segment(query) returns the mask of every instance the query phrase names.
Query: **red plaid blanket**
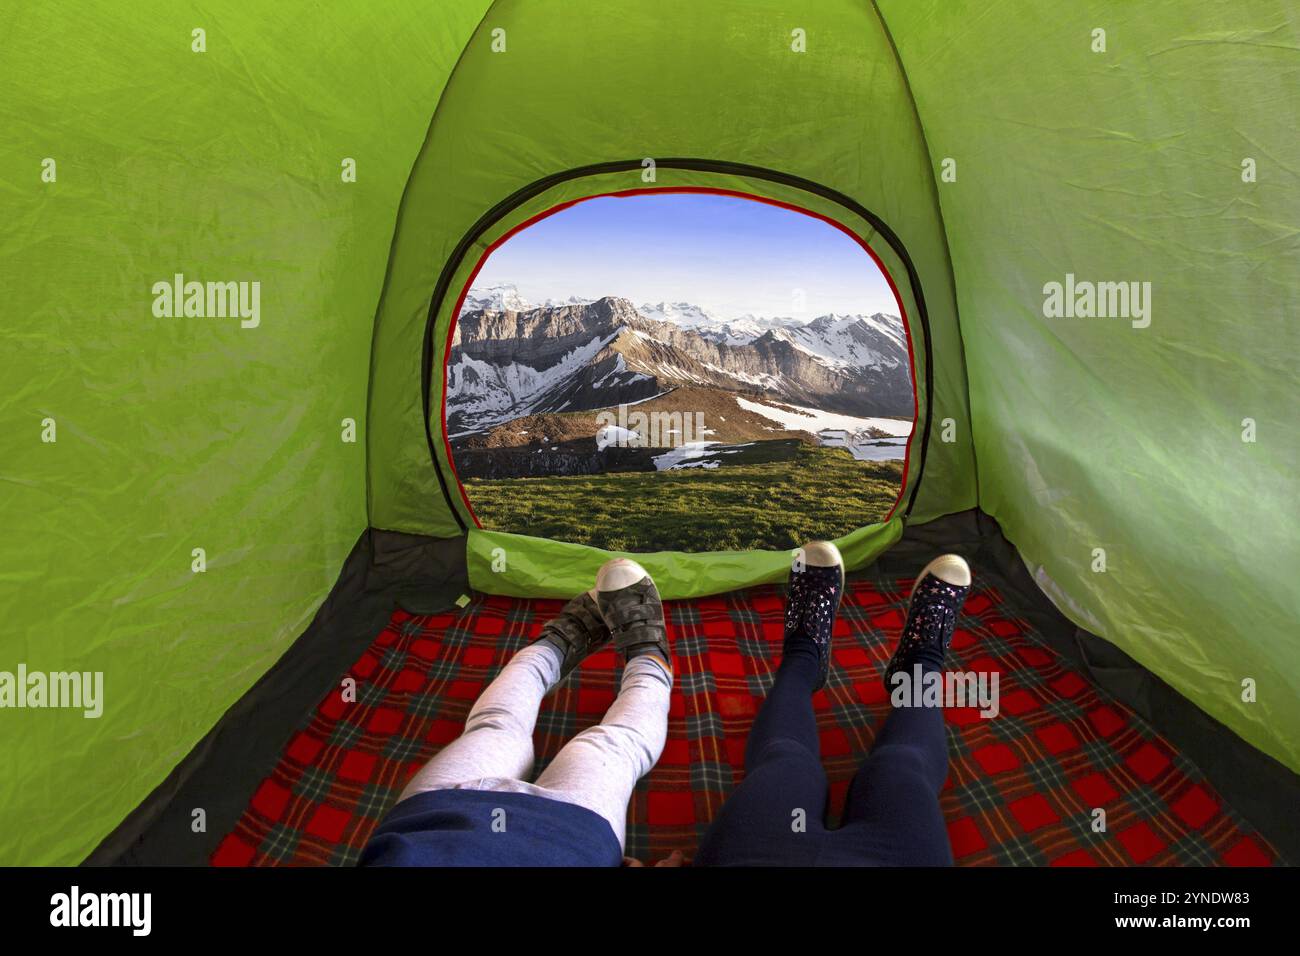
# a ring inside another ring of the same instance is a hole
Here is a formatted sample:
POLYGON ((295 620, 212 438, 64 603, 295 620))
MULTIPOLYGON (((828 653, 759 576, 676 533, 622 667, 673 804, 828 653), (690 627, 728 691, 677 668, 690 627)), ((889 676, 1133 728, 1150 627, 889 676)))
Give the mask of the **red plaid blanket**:
MULTIPOLYGON (((1138 716, 1100 691, 1033 636, 1025 624, 1001 612, 999 592, 986 587, 971 593, 948 661, 954 669, 1000 673, 1001 715, 987 721, 968 708, 948 710, 950 775, 942 800, 955 859, 960 865, 1265 865, 1275 861, 1275 851, 1224 803, 1195 768, 1138 716), (1107 810, 1106 832, 1093 832, 1093 807, 1107 810)), ((216 865, 351 864, 412 773, 460 732, 472 702, 513 652, 534 638, 563 602, 479 596, 460 611, 418 618, 399 611, 291 741, 211 860, 216 865), (355 701, 344 702, 344 679, 355 680, 355 701)), ((780 658, 783 591, 769 586, 722 596, 666 604, 677 674, 667 744, 659 763, 639 785, 629 808, 628 853, 654 861, 679 848, 690 858, 701 834, 742 774, 744 741, 780 658)), ((889 707, 880 675, 904 623, 908 580, 882 592, 871 581, 851 579, 838 620, 832 673, 827 688, 814 697, 824 762, 832 785, 832 816, 841 807, 849 781, 885 719, 889 707)), ((615 694, 617 667, 612 650, 595 654, 543 704, 537 731, 539 771, 574 733, 599 721, 615 694)))

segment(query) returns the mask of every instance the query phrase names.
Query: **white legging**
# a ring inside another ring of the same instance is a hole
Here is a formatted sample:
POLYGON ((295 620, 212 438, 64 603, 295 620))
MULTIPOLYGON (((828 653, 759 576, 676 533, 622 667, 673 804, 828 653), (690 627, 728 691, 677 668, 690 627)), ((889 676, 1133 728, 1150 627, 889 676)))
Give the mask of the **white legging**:
POLYGON ((415 774, 398 801, 429 790, 464 789, 529 793, 591 809, 610 823, 621 847, 625 846, 627 808, 635 783, 656 764, 665 743, 672 675, 655 656, 639 656, 625 666, 618 695, 600 723, 581 732, 568 742, 533 784, 526 781, 534 765, 533 732, 542 698, 557 684, 561 663, 558 650, 542 641, 518 651, 476 701, 467 718, 465 730, 415 774))

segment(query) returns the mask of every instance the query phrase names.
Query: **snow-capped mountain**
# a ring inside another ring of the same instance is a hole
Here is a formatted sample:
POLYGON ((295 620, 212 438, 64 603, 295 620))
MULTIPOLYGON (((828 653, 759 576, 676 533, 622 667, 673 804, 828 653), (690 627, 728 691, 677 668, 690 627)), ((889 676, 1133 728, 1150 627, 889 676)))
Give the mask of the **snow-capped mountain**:
POLYGON ((907 343, 900 319, 879 314, 869 316, 832 314, 815 319, 805 325, 775 329, 767 333, 777 339, 787 341, 830 365, 848 368, 897 368, 901 364, 905 369, 907 360, 907 343))
POLYGON ((705 338, 718 343, 732 345, 742 345, 749 344, 769 330, 783 329, 789 327, 796 327, 801 324, 798 320, 784 317, 776 318, 756 317, 752 315, 746 315, 709 327, 700 327, 695 330, 705 338))
POLYGON ((584 305, 589 304, 596 300, 589 298, 572 295, 562 300, 548 298, 544 304, 547 307, 559 307, 573 305, 584 305))
POLYGON ((497 311, 527 311, 540 307, 552 308, 573 305, 586 305, 596 300, 574 295, 562 300, 549 298, 539 305, 532 302, 520 294, 515 284, 502 282, 481 286, 473 286, 467 294, 459 312, 462 316, 471 312, 488 310, 497 311))
MULTIPOLYGON (((635 309, 639 315, 652 321, 668 322, 680 328, 695 331, 702 337, 717 344, 736 346, 751 344, 768 332, 831 363, 869 364, 872 358, 863 354, 862 345, 875 334, 882 335, 906 352, 906 342, 899 318, 881 314, 869 315, 827 315, 805 322, 789 317, 769 317, 747 314, 724 320, 705 308, 688 302, 643 303, 635 309), (858 328, 858 321, 867 328, 858 328)), ((563 299, 549 298, 539 305, 522 296, 514 283, 501 282, 470 288, 461 309, 461 316, 476 311, 529 311, 533 309, 588 305, 598 300, 574 295, 563 299)))
POLYGON ((682 328, 693 329, 718 325, 722 321, 705 309, 690 303, 682 302, 661 302, 656 304, 644 303, 637 310, 639 314, 650 320, 670 322, 682 328))
POLYGON ((506 310, 517 311, 526 311, 535 307, 520 295, 516 286, 511 283, 496 283, 483 286, 473 286, 467 293, 460 311, 461 315, 474 311, 491 310, 502 311, 506 310))
MULTIPOLYGON (((913 408, 906 345, 900 321, 887 316, 824 316, 802 325, 790 320, 759 320, 749 317, 728 323, 703 324, 708 312, 683 302, 636 308, 624 298, 606 298, 525 309, 492 306, 462 313, 454 334, 448 362, 448 430, 453 437, 480 432, 528 414, 599 409, 648 399, 681 386, 768 397, 783 402, 861 416, 908 416, 913 408)), ((503 287, 493 287, 490 294, 475 294, 475 301, 516 302, 503 287)))

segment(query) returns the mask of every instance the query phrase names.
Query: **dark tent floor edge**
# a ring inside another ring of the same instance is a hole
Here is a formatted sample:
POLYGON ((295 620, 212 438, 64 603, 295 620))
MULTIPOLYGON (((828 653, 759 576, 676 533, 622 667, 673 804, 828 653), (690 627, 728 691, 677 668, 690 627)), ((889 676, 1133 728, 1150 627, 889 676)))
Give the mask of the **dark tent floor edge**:
MULTIPOLYGON (((463 538, 438 539, 368 528, 353 548, 331 593, 307 629, 264 676, 224 716, 163 781, 85 860, 85 865, 207 865, 221 839, 235 827, 257 786, 271 771, 293 733, 399 608, 420 616, 446 611, 468 588, 463 538), (206 825, 195 833, 195 810, 202 808, 206 825)), ((977 575, 993 581, 1016 611, 1035 627, 1036 634, 1102 689, 1141 716, 1194 764, 1230 807, 1270 842, 1288 865, 1300 861, 1300 832, 1294 827, 1294 808, 1300 804, 1300 776, 1245 742, 1112 644, 1076 626, 1050 604, 993 518, 976 509, 907 528, 900 541, 869 567, 850 576, 913 576, 933 555, 950 549, 968 558, 977 575)))

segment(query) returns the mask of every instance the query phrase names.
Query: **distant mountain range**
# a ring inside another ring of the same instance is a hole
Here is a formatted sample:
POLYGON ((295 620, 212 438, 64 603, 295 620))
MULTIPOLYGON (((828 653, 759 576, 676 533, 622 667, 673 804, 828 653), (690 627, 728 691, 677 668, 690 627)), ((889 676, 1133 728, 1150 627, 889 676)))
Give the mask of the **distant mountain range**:
POLYGON ((906 339, 899 318, 885 315, 827 315, 808 321, 746 317, 723 322, 689 302, 634 306, 629 300, 612 296, 591 300, 548 301, 538 307, 524 300, 510 284, 470 290, 455 331, 448 360, 447 423, 452 440, 483 432, 527 415, 591 410, 647 400, 686 385, 856 416, 910 417, 913 406, 906 339))

